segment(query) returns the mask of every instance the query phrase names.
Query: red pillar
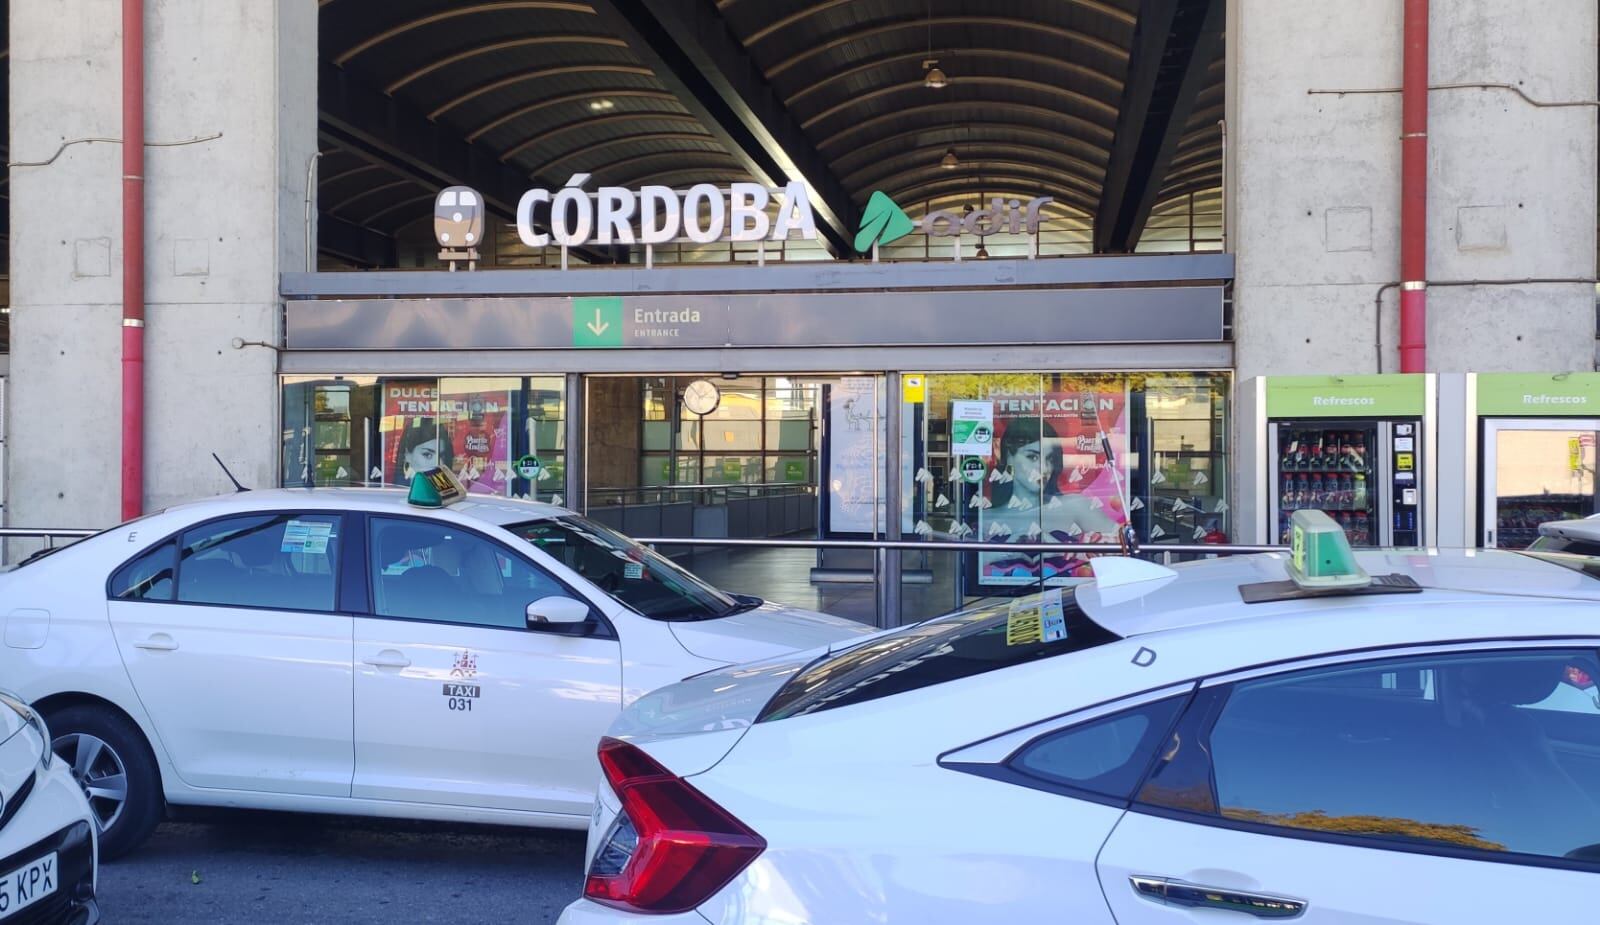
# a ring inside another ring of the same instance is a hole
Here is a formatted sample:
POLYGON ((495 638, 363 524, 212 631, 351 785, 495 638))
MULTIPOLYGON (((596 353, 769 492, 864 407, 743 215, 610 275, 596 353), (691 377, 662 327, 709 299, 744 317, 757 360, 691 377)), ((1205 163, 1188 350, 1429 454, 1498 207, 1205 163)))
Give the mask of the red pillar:
POLYGON ((121 447, 122 453, 121 514, 124 521, 141 515, 143 509, 144 429, 145 221, 144 194, 144 0, 122 0, 122 181, 123 279, 121 447))
POLYGON ((1428 43, 1429 0, 1404 0, 1402 117, 1400 352, 1400 371, 1407 373, 1426 371, 1426 279, 1427 213, 1428 43))

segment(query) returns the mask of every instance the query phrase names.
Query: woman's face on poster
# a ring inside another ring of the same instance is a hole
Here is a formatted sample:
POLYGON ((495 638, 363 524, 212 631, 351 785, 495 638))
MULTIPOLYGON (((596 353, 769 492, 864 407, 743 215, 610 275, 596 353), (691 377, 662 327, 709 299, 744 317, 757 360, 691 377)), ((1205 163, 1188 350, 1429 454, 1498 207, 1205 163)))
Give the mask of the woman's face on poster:
POLYGON ((1021 446, 1012 452, 1008 462, 1014 481, 1032 492, 1040 492, 1047 479, 1055 474, 1048 471, 1049 465, 1042 442, 1035 441, 1021 446))
POLYGON ((412 473, 427 471, 437 467, 439 455, 439 442, 437 438, 420 444, 411 450, 407 455, 406 462, 412 473))

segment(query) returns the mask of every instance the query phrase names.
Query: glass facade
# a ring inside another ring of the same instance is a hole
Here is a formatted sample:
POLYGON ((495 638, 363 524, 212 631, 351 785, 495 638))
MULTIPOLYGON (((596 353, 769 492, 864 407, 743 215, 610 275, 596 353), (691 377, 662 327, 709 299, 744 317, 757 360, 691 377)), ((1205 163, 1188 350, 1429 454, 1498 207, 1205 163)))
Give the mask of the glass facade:
POLYGON ((415 472, 438 466, 450 467, 472 493, 559 501, 565 490, 565 381, 563 377, 333 377, 286 377, 283 382, 281 482, 286 486, 404 486, 415 472))
MULTIPOLYGON (((435 465, 449 466, 472 492, 564 503, 630 535, 699 538, 882 538, 888 526, 885 485, 898 473, 903 538, 949 544, 949 549, 903 553, 900 622, 933 617, 979 599, 1074 584, 1091 574, 1084 555, 973 550, 970 545, 1109 543, 1130 524, 1142 546, 1227 543, 1235 539, 1229 487, 1231 373, 1220 371, 1116 372, 901 373, 901 394, 888 394, 886 374, 779 376, 589 376, 581 382, 584 403, 582 497, 566 501, 565 377, 288 377, 284 379, 282 480, 285 485, 405 485, 411 473, 435 465), (685 400, 691 384, 703 403, 703 379, 715 386, 715 407, 685 400), (899 414, 900 445, 888 445, 888 417, 899 414), (538 461, 531 479, 516 464, 530 455, 538 461)), ((666 550, 719 587, 870 620, 873 616, 874 560, 870 551, 762 548, 727 551, 692 545, 666 550)))
MULTIPOLYGON (((995 543, 1115 543, 1124 525, 1132 525, 1142 545, 1230 542, 1232 528, 1228 482, 1228 372, 1098 373, 1094 372, 936 374, 923 377, 925 394, 905 396, 902 424, 910 442, 908 462, 902 473, 902 533, 936 541, 995 543)), ((975 598, 1075 583, 1089 576, 1088 560, 1076 554, 1037 555, 993 551, 908 558, 907 573, 949 588, 952 607, 975 598)))
POLYGON ((784 377, 751 377, 713 380, 720 394, 716 408, 702 416, 685 409, 681 398, 684 387, 700 376, 634 378, 626 382, 638 382, 641 423, 638 486, 786 484, 811 483, 817 454, 819 383, 784 377))

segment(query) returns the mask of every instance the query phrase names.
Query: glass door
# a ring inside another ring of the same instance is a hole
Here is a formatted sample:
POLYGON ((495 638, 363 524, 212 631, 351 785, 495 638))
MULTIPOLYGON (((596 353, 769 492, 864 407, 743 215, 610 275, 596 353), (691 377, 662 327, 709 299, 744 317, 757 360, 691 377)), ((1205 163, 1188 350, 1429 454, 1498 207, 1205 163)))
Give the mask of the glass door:
POLYGON ((1534 541, 1543 522, 1584 518, 1597 512, 1595 478, 1597 436, 1600 432, 1600 419, 1495 419, 1484 422, 1482 545, 1493 548, 1524 549, 1534 541))
POLYGON ((1380 455, 1379 421, 1281 421, 1273 424, 1274 481, 1273 534, 1280 543, 1289 543, 1290 519, 1294 511, 1309 509, 1324 511, 1342 526, 1352 545, 1370 546, 1382 543, 1381 493, 1384 489, 1377 463, 1380 455))

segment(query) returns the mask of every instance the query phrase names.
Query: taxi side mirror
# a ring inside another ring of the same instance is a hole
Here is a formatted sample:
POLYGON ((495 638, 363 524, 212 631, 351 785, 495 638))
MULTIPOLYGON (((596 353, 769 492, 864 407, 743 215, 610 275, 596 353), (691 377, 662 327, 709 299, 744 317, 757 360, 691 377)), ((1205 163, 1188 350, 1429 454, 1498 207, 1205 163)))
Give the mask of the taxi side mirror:
POLYGON ((532 602, 526 606, 526 621, 531 626, 567 625, 583 623, 589 618, 590 608, 586 603, 569 598, 556 596, 550 596, 532 602))

